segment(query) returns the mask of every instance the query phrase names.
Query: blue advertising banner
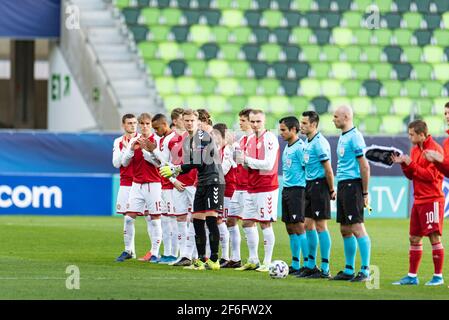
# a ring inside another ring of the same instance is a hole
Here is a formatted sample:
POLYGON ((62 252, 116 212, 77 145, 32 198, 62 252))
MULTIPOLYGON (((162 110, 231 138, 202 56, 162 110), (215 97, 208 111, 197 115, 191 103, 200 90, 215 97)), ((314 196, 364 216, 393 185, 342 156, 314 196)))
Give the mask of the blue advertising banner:
POLYGON ((30 39, 38 37, 52 38, 60 36, 60 12, 61 0, 22 0, 18 1, 4 0, 0 0, 0 10, 1 14, 0 25, 0 37, 5 37, 19 39, 30 39))
POLYGON ((111 215, 111 206, 112 182, 111 175, 10 175, 0 174, 0 214, 26 214, 49 215, 111 215))

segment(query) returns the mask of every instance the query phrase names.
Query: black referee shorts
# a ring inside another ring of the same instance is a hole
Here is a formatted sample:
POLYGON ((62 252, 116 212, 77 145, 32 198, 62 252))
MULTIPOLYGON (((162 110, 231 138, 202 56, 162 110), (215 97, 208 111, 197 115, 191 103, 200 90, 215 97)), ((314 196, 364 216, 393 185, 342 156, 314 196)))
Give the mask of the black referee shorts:
POLYGON ((219 184, 214 184, 212 185, 198 186, 196 190, 194 199, 193 208, 193 213, 201 213, 209 211, 223 212, 224 199, 224 195, 225 185, 219 184))
POLYGON ((327 220, 331 219, 330 191, 326 178, 321 178, 315 180, 307 181, 306 185, 305 198, 305 217, 310 218, 316 220, 327 220))
POLYGON ((344 225, 349 225, 364 222, 364 208, 363 187, 361 179, 354 179, 350 180, 339 181, 337 191, 337 223, 344 225))
POLYGON ((292 187, 284 187, 282 191, 282 221, 285 223, 293 223, 304 222, 305 202, 305 187, 294 186, 292 187))

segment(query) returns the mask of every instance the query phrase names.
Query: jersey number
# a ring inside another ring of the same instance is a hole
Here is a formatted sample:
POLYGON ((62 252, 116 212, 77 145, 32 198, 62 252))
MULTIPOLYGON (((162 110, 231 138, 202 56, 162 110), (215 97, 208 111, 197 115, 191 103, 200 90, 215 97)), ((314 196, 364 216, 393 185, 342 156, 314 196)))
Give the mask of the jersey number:
POLYGON ((432 211, 428 212, 426 212, 426 217, 427 219, 426 224, 429 224, 434 223, 434 212, 432 211))
POLYGON ((260 208, 260 214, 263 219, 264 216, 264 208, 260 208))

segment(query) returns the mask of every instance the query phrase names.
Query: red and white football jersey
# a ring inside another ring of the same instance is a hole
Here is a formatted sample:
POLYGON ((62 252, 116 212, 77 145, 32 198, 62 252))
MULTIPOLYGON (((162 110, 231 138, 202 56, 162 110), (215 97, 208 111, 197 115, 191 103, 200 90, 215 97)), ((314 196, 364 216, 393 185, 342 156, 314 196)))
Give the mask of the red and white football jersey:
MULTIPOLYGON (((125 136, 120 137, 115 139, 113 146, 113 166, 120 169, 120 186, 131 186, 133 181, 133 171, 134 163, 132 159, 128 166, 121 165, 121 161, 124 150, 124 141, 129 143, 130 139, 125 136)), ((140 134, 136 133, 133 138, 138 137, 140 134)))
MULTIPOLYGON (((157 167, 146 160, 145 160, 143 152, 138 143, 134 147, 134 154, 131 161, 134 161, 134 168, 133 182, 141 184, 146 183, 161 183, 161 177, 159 171, 157 167)), ((154 134, 149 136, 148 140, 154 143, 157 143, 157 141, 154 134)), ((130 141, 130 146, 133 142, 135 138, 130 141)))
MULTIPOLYGON (((172 151, 172 160, 173 160, 172 164, 177 165, 182 165, 183 163, 183 148, 184 140, 189 136, 188 132, 185 132, 181 137, 181 139, 173 146, 172 151)), ((179 175, 175 178, 187 186, 196 186, 197 182, 197 169, 193 169, 188 172, 189 173, 179 175)))
POLYGON ((220 150, 222 162, 222 167, 223 173, 225 177, 225 188, 224 197, 232 197, 236 188, 236 177, 237 165, 233 159, 233 152, 230 146, 227 145, 223 147, 220 150))
MULTIPOLYGON (((238 181, 238 183, 236 186, 236 190, 241 191, 247 191, 248 189, 248 181, 249 173, 247 169, 245 169, 243 165, 239 164, 236 169, 235 176, 236 174, 236 181, 238 181)), ((242 152, 246 153, 247 144, 248 140, 248 136, 244 135, 238 140, 237 144, 242 152)))
MULTIPOLYGON (((163 164, 171 163, 175 160, 178 146, 178 142, 182 140, 182 136, 173 131, 171 133, 165 136, 159 138, 158 150, 155 154, 163 164)), ((169 179, 162 177, 162 189, 165 190, 169 189, 173 189, 173 185, 169 179)))
POLYGON ((249 136, 245 155, 245 162, 248 167, 249 178, 248 183, 248 193, 268 192, 279 188, 278 177, 279 147, 279 143, 277 138, 273 133, 266 131, 258 137, 254 134, 249 136))

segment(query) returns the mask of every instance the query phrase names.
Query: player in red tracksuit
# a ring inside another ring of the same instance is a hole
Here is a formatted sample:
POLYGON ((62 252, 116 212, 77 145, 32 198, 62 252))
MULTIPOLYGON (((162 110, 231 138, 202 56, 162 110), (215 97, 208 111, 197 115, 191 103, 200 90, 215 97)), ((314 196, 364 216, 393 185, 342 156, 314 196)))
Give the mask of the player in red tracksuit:
MULTIPOLYGON (((444 141, 443 146, 444 154, 431 150, 425 152, 425 156, 428 161, 433 162, 435 166, 440 172, 444 174, 445 177, 449 178, 449 137, 444 141)), ((444 110, 444 114, 447 124, 449 124, 449 102, 446 102, 444 110)), ((445 131, 449 134, 449 130, 445 131)))
POLYGON ((414 146, 411 151, 411 155, 392 156, 392 160, 396 163, 401 164, 402 169, 406 177, 413 181, 414 199, 410 220, 410 232, 409 271, 408 275, 393 284, 400 285, 417 285, 419 282, 417 274, 422 255, 422 237, 428 236, 432 246, 432 253, 435 273, 432 279, 425 284, 431 286, 442 285, 444 282, 442 274, 444 255, 444 250, 441 239, 443 229, 444 209, 444 195, 442 191, 443 174, 439 172, 437 168, 424 157, 424 153, 428 150, 433 150, 442 153, 443 151, 440 145, 438 145, 428 133, 427 124, 421 120, 415 120, 409 124, 408 128, 410 140, 414 146))

